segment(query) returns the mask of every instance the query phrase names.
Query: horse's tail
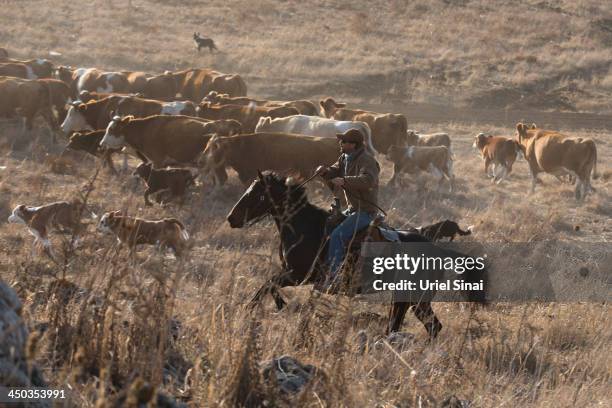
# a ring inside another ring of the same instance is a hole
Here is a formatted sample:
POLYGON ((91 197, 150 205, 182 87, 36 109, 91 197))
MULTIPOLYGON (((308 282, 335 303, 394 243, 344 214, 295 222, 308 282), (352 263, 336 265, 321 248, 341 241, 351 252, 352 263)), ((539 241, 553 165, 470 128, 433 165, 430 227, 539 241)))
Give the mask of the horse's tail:
MULTIPOLYGON (((466 290, 461 292, 466 301, 480 305, 485 306, 489 304, 488 296, 489 274, 488 270, 485 264, 481 260, 480 264, 481 268, 477 262, 474 268, 466 270, 463 274, 457 276, 466 283, 481 284, 482 286, 482 290, 466 290)), ((446 255, 455 258, 465 258, 470 255, 467 255, 447 248, 444 250, 446 255)))

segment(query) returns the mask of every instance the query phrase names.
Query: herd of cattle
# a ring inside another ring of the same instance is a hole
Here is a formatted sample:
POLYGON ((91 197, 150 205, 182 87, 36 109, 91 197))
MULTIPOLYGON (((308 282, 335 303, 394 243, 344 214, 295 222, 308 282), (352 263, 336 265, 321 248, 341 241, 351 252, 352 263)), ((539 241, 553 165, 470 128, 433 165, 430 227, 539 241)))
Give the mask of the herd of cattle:
MULTIPOLYGON (((165 191, 169 193, 168 200, 183 196, 195 177, 188 168, 197 168, 202 176, 210 176, 216 185, 227 181, 226 169, 233 168, 244 185, 250 183, 261 169, 282 171, 291 169, 306 177, 318 166, 335 162, 339 153, 336 135, 353 128, 362 132, 368 151, 384 155, 395 165, 390 185, 401 182, 401 173, 415 174, 424 171, 431 173, 443 183, 446 179, 452 192, 454 179, 451 140, 447 133, 419 134, 409 129, 405 115, 352 109, 330 97, 320 100, 318 105, 309 100, 271 101, 247 97, 247 86, 241 75, 221 73, 210 69, 189 69, 155 75, 131 71, 107 72, 94 68, 76 68, 56 65, 45 59, 18 60, 9 58, 7 51, 0 48, 0 118, 23 118, 25 132, 32 131, 36 115, 41 115, 52 132, 54 144, 58 133, 67 137, 67 149, 83 151, 98 157, 114 172, 112 155, 123 151, 126 170, 128 154, 142 160, 135 173, 146 182, 145 203, 150 206, 149 195, 165 191)), ((591 177, 596 175, 597 149, 592 139, 572 138, 560 133, 518 123, 516 138, 478 134, 473 141, 484 161, 485 174, 498 184, 510 174, 514 161, 521 155, 527 160, 532 177, 532 191, 536 186, 538 173, 545 172, 576 183, 575 197, 581 201, 592 190, 591 177)), ((141 243, 165 243, 177 251, 188 235, 180 222, 174 219, 148 221, 113 212, 104 214, 100 221, 100 229, 114 233, 132 248, 141 243)), ((9 220, 26 224, 38 240, 50 249, 46 231, 51 223, 74 227, 74 215, 83 210, 77 203, 60 202, 51 204, 55 211, 42 207, 17 206, 9 220)))

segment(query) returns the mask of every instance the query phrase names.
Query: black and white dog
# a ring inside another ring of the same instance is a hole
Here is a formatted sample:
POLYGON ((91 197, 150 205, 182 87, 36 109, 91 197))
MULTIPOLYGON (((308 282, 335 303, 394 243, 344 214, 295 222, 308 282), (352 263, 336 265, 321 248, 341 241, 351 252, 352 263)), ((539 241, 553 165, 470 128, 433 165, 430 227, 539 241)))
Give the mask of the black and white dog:
POLYGON ((194 41, 196 46, 198 50, 199 53, 201 49, 202 48, 204 48, 208 47, 210 52, 214 50, 218 50, 214 43, 214 41, 210 38, 201 37, 199 33, 194 33, 193 36, 194 41))

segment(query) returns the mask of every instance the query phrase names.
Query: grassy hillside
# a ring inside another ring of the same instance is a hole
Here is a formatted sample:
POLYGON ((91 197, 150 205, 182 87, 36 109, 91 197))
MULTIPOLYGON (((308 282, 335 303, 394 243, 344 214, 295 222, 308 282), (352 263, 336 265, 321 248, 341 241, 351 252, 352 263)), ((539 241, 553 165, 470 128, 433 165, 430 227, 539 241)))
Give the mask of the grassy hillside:
POLYGON ((50 49, 62 53, 58 62, 82 66, 146 70, 152 72, 189 67, 211 67, 244 75, 252 93, 259 96, 293 98, 332 95, 359 102, 400 104, 407 101, 478 107, 527 107, 540 109, 612 112, 612 10, 606 0, 589 0, 550 2, 538 0, 513 1, 437 0, 348 2, 315 0, 307 2, 263 0, 259 1, 101 0, 85 3, 70 1, 25 1, 4 2, 1 22, 0 42, 15 54, 22 56, 45 56, 50 49), (213 38, 222 52, 216 54, 196 53, 191 37, 194 30, 213 38))
MULTIPOLYGON (((52 145, 40 119, 33 134, 23 137, 15 123, 0 122, 0 277, 17 291, 24 304, 22 315, 31 331, 27 347, 28 362, 39 367, 52 388, 70 389, 77 407, 114 407, 121 396, 131 403, 144 393, 143 380, 193 407, 229 407, 266 400, 269 406, 380 407, 438 407, 453 396, 476 407, 610 407, 612 327, 608 303, 497 304, 473 310, 466 304, 437 303, 433 306, 445 327, 436 342, 429 343, 423 327, 409 312, 402 328, 404 342, 392 346, 381 341, 389 307, 316 294, 308 287, 282 289, 289 306, 277 313, 270 298, 252 315, 245 307, 255 291, 279 268, 277 229, 268 220, 246 229, 230 229, 225 217, 245 189, 233 172, 224 188, 212 189, 209 182, 192 192, 184 207, 144 207, 142 184, 128 175, 95 174, 100 162, 71 152, 59 159, 64 145, 52 145), (193 248, 183 262, 145 247, 132 259, 118 249, 114 238, 97 232, 91 219, 82 244, 76 251, 68 249, 65 235, 52 235, 51 240, 64 262, 56 264, 39 252, 31 256, 32 237, 23 226, 4 222, 16 204, 37 205, 76 197, 91 188, 88 205, 96 214, 121 209, 145 218, 178 217, 192 235, 193 248), (286 354, 322 370, 311 387, 291 399, 278 393, 258 374, 260 362, 286 354)), ((189 67, 209 67, 244 75, 252 96, 291 98, 331 95, 357 103, 394 106, 401 112, 410 103, 497 108, 568 109, 612 113, 610 6, 604 1, 372 1, 368 2, 294 1, 97 0, 93 2, 21 0, 0 2, 0 45, 19 57, 45 56, 50 51, 60 52, 57 63, 154 72, 189 67), (197 53, 191 39, 194 30, 214 38, 222 53, 197 53)), ((535 194, 529 196, 530 178, 526 162, 519 158, 508 181, 497 187, 482 172, 482 162, 470 145, 478 132, 513 136, 515 119, 509 116, 500 127, 479 116, 472 124, 409 121, 411 129, 448 132, 452 138, 456 192, 436 191, 433 178, 424 174, 397 189, 385 186, 393 166, 381 155, 380 205, 388 211, 390 224, 401 227, 429 224, 447 218, 475 227, 473 236, 460 238, 485 242, 530 242, 551 239, 582 245, 612 241, 612 140, 609 132, 582 125, 558 128, 564 133, 596 140, 600 178, 592 182, 597 191, 582 204, 574 202, 573 187, 544 174, 535 194)), ((310 201, 327 208, 332 195, 320 185, 311 182, 307 190, 310 201)), ((543 116, 527 118, 540 123, 543 116)))

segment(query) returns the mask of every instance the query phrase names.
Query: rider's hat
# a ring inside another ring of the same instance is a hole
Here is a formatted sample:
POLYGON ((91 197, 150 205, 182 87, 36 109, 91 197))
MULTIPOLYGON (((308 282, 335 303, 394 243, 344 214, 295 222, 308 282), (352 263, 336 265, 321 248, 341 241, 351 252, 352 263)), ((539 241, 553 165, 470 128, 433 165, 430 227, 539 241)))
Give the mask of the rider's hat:
POLYGON ((362 132, 356 129, 350 129, 343 133, 337 133, 336 136, 338 139, 346 142, 360 144, 358 143, 363 143, 363 136, 362 132))

